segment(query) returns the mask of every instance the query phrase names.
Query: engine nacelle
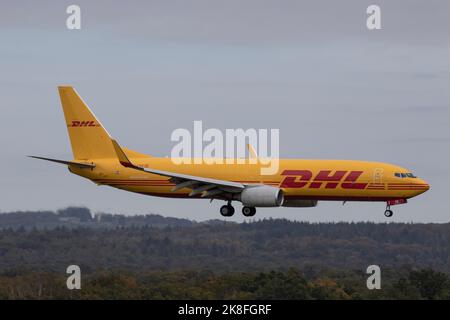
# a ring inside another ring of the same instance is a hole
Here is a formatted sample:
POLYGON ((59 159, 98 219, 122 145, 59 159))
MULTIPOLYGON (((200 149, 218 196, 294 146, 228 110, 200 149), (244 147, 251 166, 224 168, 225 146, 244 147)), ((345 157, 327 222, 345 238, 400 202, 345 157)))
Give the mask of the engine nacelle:
POLYGON ((255 207, 277 207, 282 205, 284 200, 283 192, 281 189, 269 186, 262 185, 260 186, 249 186, 244 189, 240 194, 240 200, 244 206, 255 207))
POLYGON ((317 206, 318 201, 316 200, 301 200, 293 199, 295 200, 289 199, 285 199, 285 200, 282 205, 285 207, 313 207, 317 206))

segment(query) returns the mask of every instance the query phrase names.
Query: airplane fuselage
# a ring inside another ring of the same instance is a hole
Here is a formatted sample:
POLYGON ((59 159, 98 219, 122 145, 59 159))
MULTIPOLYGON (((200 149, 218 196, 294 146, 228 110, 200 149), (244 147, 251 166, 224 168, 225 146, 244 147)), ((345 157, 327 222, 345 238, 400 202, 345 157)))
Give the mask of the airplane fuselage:
MULTIPOLYGON (((283 190, 285 201, 294 200, 376 201, 386 201, 398 199, 406 199, 419 195, 430 188, 424 180, 414 177, 401 177, 401 174, 409 173, 408 169, 386 163, 350 160, 317 160, 295 159, 279 159, 279 171, 273 175, 261 175, 261 164, 177 164, 169 158, 149 158, 129 158, 138 166, 165 170, 185 174, 191 174, 214 179, 238 182, 247 185, 265 185, 277 187, 283 190)), ((170 190, 176 185, 167 178, 138 171, 124 167, 115 159, 95 160, 96 167, 92 169, 82 169, 75 167, 71 167, 71 172, 87 178, 100 185, 107 185, 132 192, 154 196, 178 198, 196 198, 189 196, 190 190, 182 189, 174 192, 170 190)))

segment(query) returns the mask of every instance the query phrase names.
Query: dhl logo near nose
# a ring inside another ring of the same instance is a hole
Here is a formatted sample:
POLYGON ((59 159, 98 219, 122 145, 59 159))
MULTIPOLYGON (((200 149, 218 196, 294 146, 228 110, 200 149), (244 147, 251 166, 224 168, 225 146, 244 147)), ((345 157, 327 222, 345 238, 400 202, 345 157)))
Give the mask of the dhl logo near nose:
POLYGON ((96 124, 95 121, 79 121, 73 120, 69 125, 68 123, 68 127, 96 127, 100 125, 98 124, 96 124))
POLYGON ((282 173, 283 176, 287 176, 282 182, 280 187, 289 188, 303 188, 309 184, 308 188, 314 189, 317 188, 321 188, 324 184, 326 189, 336 189, 340 182, 343 189, 365 189, 368 183, 358 183, 356 182, 363 172, 364 171, 335 171, 332 175, 330 170, 326 170, 320 171, 312 180, 313 173, 308 170, 284 170, 282 173))

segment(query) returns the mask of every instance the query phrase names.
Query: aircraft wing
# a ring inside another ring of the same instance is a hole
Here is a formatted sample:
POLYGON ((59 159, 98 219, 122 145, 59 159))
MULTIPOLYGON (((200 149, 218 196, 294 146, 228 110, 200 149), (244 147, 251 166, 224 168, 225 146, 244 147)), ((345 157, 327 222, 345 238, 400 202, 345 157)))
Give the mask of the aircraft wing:
POLYGON ((193 190, 188 196, 193 196, 198 194, 202 194, 201 197, 210 197, 226 193, 240 193, 245 187, 243 184, 235 182, 208 178, 184 174, 142 167, 134 165, 128 158, 117 142, 112 139, 112 142, 120 163, 126 167, 162 176, 169 177, 172 182, 176 183, 176 185, 172 190, 173 192, 184 188, 189 188, 193 190))

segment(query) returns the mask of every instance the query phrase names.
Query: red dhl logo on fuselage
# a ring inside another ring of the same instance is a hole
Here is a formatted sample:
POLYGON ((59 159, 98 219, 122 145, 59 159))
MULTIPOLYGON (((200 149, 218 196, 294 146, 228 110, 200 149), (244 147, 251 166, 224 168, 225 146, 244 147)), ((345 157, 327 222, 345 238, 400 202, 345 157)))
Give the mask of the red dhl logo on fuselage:
POLYGON ((330 170, 321 170, 313 179, 313 173, 308 170, 284 170, 282 173, 283 176, 287 176, 281 183, 280 187, 285 188, 303 188, 309 184, 308 188, 321 188, 324 183, 326 189, 336 189, 340 182, 343 189, 365 189, 368 183, 358 183, 356 182, 363 172, 364 171, 335 171, 332 175, 330 170))
POLYGON ((95 127, 100 126, 94 122, 96 121, 79 121, 73 120, 69 125, 68 123, 68 127, 95 127))

